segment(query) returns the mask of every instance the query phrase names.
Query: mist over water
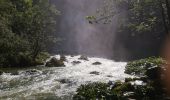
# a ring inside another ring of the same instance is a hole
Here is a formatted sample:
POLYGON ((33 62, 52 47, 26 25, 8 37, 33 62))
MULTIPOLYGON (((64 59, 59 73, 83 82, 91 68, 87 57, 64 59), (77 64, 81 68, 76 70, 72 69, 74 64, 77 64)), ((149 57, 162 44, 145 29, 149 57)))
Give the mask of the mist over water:
POLYGON ((59 47, 53 49, 56 49, 54 51, 58 53, 71 54, 82 54, 86 55, 102 57, 111 58, 113 55, 113 46, 114 42, 115 34, 117 28, 116 23, 117 25, 118 18, 116 17, 114 17, 112 23, 110 24, 96 24, 98 25, 93 24, 89 24, 85 17, 89 15, 93 15, 96 11, 96 9, 101 7, 103 3, 103 1, 95 0, 73 0, 75 1, 67 0, 55 0, 53 1, 61 12, 59 28, 58 32, 63 40, 59 47), (59 50, 58 48, 62 48, 59 50))

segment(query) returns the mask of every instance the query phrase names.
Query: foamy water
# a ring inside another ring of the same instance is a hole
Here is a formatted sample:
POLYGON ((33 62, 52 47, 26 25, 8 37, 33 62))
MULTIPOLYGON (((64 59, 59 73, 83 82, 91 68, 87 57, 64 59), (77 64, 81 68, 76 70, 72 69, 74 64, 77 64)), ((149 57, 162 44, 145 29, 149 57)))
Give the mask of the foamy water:
MULTIPOLYGON (((102 58, 89 57, 88 60, 89 61, 77 59, 81 57, 79 56, 66 56, 67 61, 64 62, 66 66, 67 67, 50 67, 52 68, 44 67, 39 67, 33 68, 37 70, 34 70, 30 75, 29 70, 33 70, 34 69, 21 70, 19 71, 19 75, 12 75, 9 73, 4 73, 4 74, 0 76, 0 99, 5 100, 28 100, 42 100, 46 99, 51 100, 59 99, 70 100, 72 95, 73 94, 74 94, 78 86, 82 85, 80 84, 85 84, 93 82, 106 82, 118 80, 122 80, 123 81, 125 77, 129 77, 128 75, 124 73, 126 63, 124 62, 115 62, 115 61, 102 58), (74 61, 79 61, 82 63, 77 64, 71 63, 74 61), (93 65, 94 62, 99 62, 102 64, 100 65, 93 65), (99 74, 89 74, 94 71, 98 73, 99 74)), ((61 57, 58 55, 54 56, 59 59, 61 57)))

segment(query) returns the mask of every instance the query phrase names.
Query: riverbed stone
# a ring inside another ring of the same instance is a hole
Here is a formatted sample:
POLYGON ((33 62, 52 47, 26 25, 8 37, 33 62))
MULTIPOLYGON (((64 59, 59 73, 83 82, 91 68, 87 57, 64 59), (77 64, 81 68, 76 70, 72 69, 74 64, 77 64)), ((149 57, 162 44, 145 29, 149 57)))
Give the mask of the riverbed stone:
POLYGON ((88 61, 88 57, 86 56, 81 55, 79 59, 78 57, 79 60, 84 60, 88 61))
POLYGON ((39 71, 35 69, 30 69, 32 70, 27 70, 26 73, 28 75, 32 75, 40 73, 39 71))
POLYGON ((92 65, 101 65, 103 63, 99 62, 96 62, 92 63, 92 65))
POLYGON ((100 73, 101 72, 93 71, 91 72, 90 73, 90 74, 99 75, 100 73))
POLYGON ((48 67, 64 67, 65 65, 64 66, 64 61, 62 60, 58 60, 58 59, 54 57, 52 58, 47 62, 46 62, 45 66, 48 67))
POLYGON ((111 75, 107 75, 107 77, 114 77, 111 75))
POLYGON ((67 60, 66 57, 67 56, 61 55, 60 58, 61 61, 66 61, 67 60))
POLYGON ((12 75, 19 75, 19 72, 17 71, 15 71, 10 74, 12 75))
POLYGON ((60 79, 59 82, 64 84, 66 83, 70 83, 72 82, 68 79, 60 79))
POLYGON ((77 65, 75 64, 80 64, 82 62, 78 61, 73 61, 72 64, 77 65))

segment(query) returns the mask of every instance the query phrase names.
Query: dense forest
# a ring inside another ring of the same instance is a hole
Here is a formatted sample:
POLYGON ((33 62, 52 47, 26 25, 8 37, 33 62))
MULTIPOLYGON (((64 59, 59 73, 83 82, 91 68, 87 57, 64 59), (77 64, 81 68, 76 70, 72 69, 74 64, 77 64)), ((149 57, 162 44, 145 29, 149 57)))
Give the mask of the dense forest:
POLYGON ((0 0, 0 52, 0 66, 4 66, 9 67, 14 66, 18 67, 23 66, 29 66, 43 63, 44 62, 40 61, 44 59, 39 57, 45 55, 43 52, 44 52, 47 47, 47 44, 51 42, 55 42, 56 38, 54 33, 55 31, 55 27, 57 23, 56 20, 58 14, 59 16, 59 11, 56 9, 54 5, 49 4, 49 0, 16 0, 0 0))
POLYGON ((88 0, 77 0, 73 1, 67 0, 0 0, 0 99, 5 100, 54 100, 137 100, 169 100, 170 87, 169 85, 170 81, 169 74, 170 71, 169 66, 170 54, 169 56, 170 40, 169 36, 170 32, 170 0, 106 0, 100 1, 96 0, 92 1, 88 0))

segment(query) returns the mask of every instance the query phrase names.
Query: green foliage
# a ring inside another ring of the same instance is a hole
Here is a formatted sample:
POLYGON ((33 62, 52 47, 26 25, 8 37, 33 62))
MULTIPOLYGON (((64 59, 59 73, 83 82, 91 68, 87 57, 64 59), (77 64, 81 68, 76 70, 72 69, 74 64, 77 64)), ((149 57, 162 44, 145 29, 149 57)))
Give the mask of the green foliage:
MULTIPOLYGON (((118 23, 119 28, 118 32, 125 32, 126 34, 137 35, 141 34, 142 33, 160 33, 165 31, 165 29, 160 29, 160 25, 162 25, 164 27, 163 23, 163 19, 162 10, 165 10, 166 12, 166 8, 162 9, 161 6, 161 5, 165 5, 165 2, 160 2, 160 0, 127 0, 104 0, 103 7, 97 9, 96 13, 93 18, 89 16, 87 19, 92 23, 95 22, 99 23, 101 22, 105 24, 107 23, 111 23, 113 17, 118 16, 119 18, 119 25, 118 23)), ((166 14, 165 16, 167 16, 166 14)), ((167 19, 166 17, 165 19, 167 19)))
POLYGON ((78 94, 74 95, 73 100, 97 100, 95 99, 102 100, 110 100, 114 99, 116 100, 117 98, 117 96, 113 93, 112 92, 110 87, 111 86, 105 83, 91 83, 86 85, 82 85, 77 89, 77 93, 78 94))
POLYGON ((165 60, 161 59, 163 58, 149 57, 149 58, 138 60, 130 62, 126 65, 125 73, 129 74, 138 75, 143 75, 141 76, 146 75, 146 71, 151 68, 154 67, 163 67, 161 65, 165 64, 166 63, 165 60))
POLYGON ((157 88, 153 85, 151 85, 148 83, 145 85, 137 85, 133 84, 132 86, 131 82, 134 82, 132 81, 130 82, 117 82, 113 84, 105 83, 90 83, 85 85, 81 85, 77 90, 77 95, 76 93, 73 97, 73 100, 127 100, 131 99, 138 100, 148 100, 163 99, 162 94, 164 93, 161 89, 163 88, 157 88))
POLYGON ((55 19, 58 14, 59 16, 59 12, 60 11, 56 10, 55 6, 51 5, 48 0, 36 0, 36 2, 33 0, 0 0, 0 66, 10 67, 13 66, 29 66, 38 61, 39 62, 43 62, 36 60, 40 58, 41 52, 44 52, 48 43, 55 42, 56 42, 56 38, 52 37, 54 35, 56 23, 55 19))
POLYGON ((118 81, 114 83, 113 82, 105 83, 90 83, 85 85, 81 85, 77 90, 77 93, 74 95, 73 100, 131 100, 129 99, 138 100, 165 100, 165 99, 167 96, 165 92, 165 87, 162 85, 160 75, 161 77, 161 73, 156 73, 162 69, 160 69, 161 65, 167 63, 161 58, 157 58, 152 57, 144 59, 143 59, 131 62, 128 63, 126 67, 128 68, 129 74, 132 74, 134 70, 135 75, 143 75, 145 76, 140 76, 137 78, 127 78, 126 77, 125 82, 122 82, 118 81), (143 83, 141 84, 137 84, 136 81, 140 81, 143 83), (141 70, 136 68, 140 68, 141 66, 141 70))

